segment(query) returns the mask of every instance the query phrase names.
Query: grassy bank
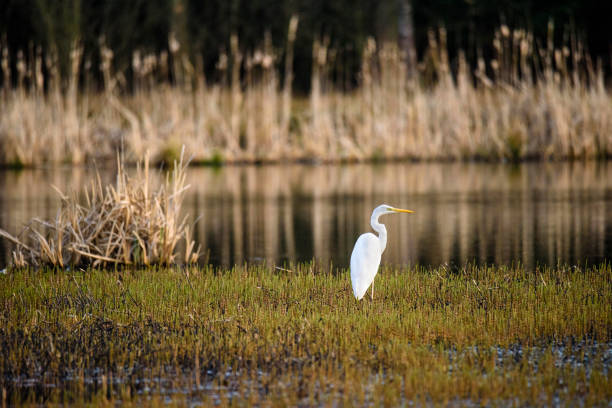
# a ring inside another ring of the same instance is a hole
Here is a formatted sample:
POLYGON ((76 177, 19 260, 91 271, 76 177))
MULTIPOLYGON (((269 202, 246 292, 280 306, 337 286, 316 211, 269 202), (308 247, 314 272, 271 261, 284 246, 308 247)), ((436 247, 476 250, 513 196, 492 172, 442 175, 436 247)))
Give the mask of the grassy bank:
POLYGON ((612 270, 608 265, 590 269, 563 268, 528 271, 505 268, 468 268, 454 272, 443 269, 385 268, 376 281, 376 299, 356 302, 352 296, 347 271, 332 271, 318 265, 291 265, 284 270, 261 266, 236 267, 228 271, 199 268, 184 270, 152 268, 134 271, 12 271, 0 277, 0 370, 0 385, 3 402, 37 401, 147 402, 152 405, 164 403, 166 397, 177 403, 196 402, 230 404, 308 405, 430 403, 540 405, 580 403, 606 405, 612 397, 611 357, 612 339, 612 270))
MULTIPOLYGON (((129 160, 140 160, 148 150, 156 160, 173 162, 183 144, 196 163, 306 161, 346 161, 406 159, 417 160, 498 160, 604 158, 612 156, 612 98, 597 63, 590 60, 577 41, 563 48, 554 48, 552 41, 538 46, 530 33, 502 26, 495 37, 495 54, 489 61, 481 60, 475 70, 460 55, 454 67, 449 61, 445 32, 431 33, 428 50, 415 77, 407 78, 407 68, 396 46, 369 41, 364 51, 359 84, 355 89, 339 90, 329 74, 337 65, 334 51, 318 40, 313 43, 313 64, 310 94, 297 98, 292 94, 292 49, 296 25, 289 26, 285 54, 272 50, 269 44, 254 53, 242 54, 238 37, 232 37, 231 46, 219 59, 217 81, 210 81, 174 46, 170 67, 168 54, 150 55, 137 52, 133 57, 134 88, 125 86, 125 73, 112 71, 113 52, 102 45, 100 69, 104 78, 104 88, 94 90, 88 85, 95 69, 86 70, 78 45, 72 50, 72 70, 69 78, 60 78, 52 56, 33 55, 30 60, 9 61, 5 54, 2 67, 15 63, 19 70, 16 88, 5 87, 0 93, 0 164, 6 166, 37 166, 47 163, 80 163, 114 158, 117 149, 124 147, 129 160), (278 68, 284 55, 286 73, 278 68), (172 84, 167 81, 169 70, 175 75, 172 84)), ((9 84, 9 72, 4 69, 5 84, 9 84)))

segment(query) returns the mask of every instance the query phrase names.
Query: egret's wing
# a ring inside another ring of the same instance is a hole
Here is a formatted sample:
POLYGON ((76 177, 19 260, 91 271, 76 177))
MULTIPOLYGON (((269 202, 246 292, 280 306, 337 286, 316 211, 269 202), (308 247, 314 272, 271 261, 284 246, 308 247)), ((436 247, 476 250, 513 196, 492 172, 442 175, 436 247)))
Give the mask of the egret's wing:
POLYGON ((350 267, 352 285, 354 294, 357 299, 362 298, 373 281, 378 269, 380 262, 382 253, 378 237, 371 233, 367 233, 360 236, 356 243, 351 256, 350 267))

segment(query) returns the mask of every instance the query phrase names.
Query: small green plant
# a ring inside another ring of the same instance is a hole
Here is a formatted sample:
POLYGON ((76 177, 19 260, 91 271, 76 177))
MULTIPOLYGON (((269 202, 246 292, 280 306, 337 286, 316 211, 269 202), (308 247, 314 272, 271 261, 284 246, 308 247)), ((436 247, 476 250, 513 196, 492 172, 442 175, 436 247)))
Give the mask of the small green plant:
POLYGON ((215 150, 212 155, 205 163, 214 167, 218 167, 224 164, 225 160, 222 154, 219 150, 215 150))
POLYGON ((370 158, 371 162, 376 163, 381 163, 385 161, 385 155, 383 150, 379 147, 375 149, 374 150, 370 158))
POLYGON ((173 164, 181 159, 181 155, 182 149, 179 143, 171 141, 166 144, 166 147, 162 149, 157 161, 167 166, 172 166, 173 164))
POLYGON ((519 130, 513 129, 508 131, 508 134, 506 138, 507 158, 515 162, 519 161, 522 157, 523 153, 523 143, 524 138, 522 134, 519 130))

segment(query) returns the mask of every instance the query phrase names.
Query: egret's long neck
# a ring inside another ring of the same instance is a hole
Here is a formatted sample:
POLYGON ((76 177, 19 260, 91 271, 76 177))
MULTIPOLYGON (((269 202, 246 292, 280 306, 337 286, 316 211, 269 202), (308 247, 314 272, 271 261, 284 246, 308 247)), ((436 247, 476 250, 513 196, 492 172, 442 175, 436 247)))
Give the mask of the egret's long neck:
POLYGON ((373 229, 377 232, 378 232, 380 244, 381 246, 381 253, 385 250, 387 241, 387 231, 385 225, 379 222, 378 219, 379 215, 377 215, 373 214, 371 218, 371 225, 373 229))

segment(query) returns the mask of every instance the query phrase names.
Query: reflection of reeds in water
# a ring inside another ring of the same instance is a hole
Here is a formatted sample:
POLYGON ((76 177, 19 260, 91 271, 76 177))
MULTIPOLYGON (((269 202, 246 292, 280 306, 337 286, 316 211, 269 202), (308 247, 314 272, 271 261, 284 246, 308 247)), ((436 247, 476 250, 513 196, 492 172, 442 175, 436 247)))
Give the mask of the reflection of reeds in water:
MULTIPOLYGON (((591 61, 578 42, 573 41, 569 47, 554 48, 551 41, 538 49, 530 33, 501 26, 495 40, 496 57, 489 61, 480 60, 473 74, 461 55, 456 72, 451 72, 444 30, 430 33, 429 46, 418 77, 409 81, 397 47, 389 44, 378 45, 371 39, 365 49, 358 88, 349 93, 336 91, 328 76, 335 59, 326 39, 314 41, 311 92, 307 101, 292 99, 291 55, 298 19, 292 19, 288 30, 284 82, 276 68, 278 59, 267 37, 261 49, 245 55, 235 34, 217 64, 219 81, 213 84, 203 78, 201 62, 190 62, 174 38, 170 42, 170 55, 133 55, 134 93, 124 92, 122 72, 112 72, 112 51, 101 45, 104 91, 95 93, 88 88, 90 71, 80 72, 81 51, 76 45, 72 54, 72 72, 64 85, 58 75, 56 56, 34 53, 29 66, 21 53, 16 64, 19 70, 18 88, 1 90, 0 132, 1 164, 34 165, 49 162, 79 163, 97 157, 112 158, 122 142, 131 160, 140 159, 148 148, 158 160, 172 161, 183 143, 196 161, 279 161, 304 159, 347 160, 410 158, 427 160, 472 158, 501 159, 599 157, 612 155, 612 98, 605 86, 601 69, 591 61), (174 84, 167 83, 169 59, 173 61, 174 84), (78 77, 85 77, 84 92, 77 91, 78 77), (47 65, 48 77, 42 76, 41 64, 47 65)), ((6 51, 1 66, 10 66, 6 51)), ((10 73, 4 69, 5 80, 10 73)))
POLYGON ((341 167, 333 166, 312 167, 294 166, 275 168, 227 168, 218 173, 197 169, 189 174, 200 181, 185 204, 189 206, 205 203, 206 212, 197 224, 197 235, 204 248, 215 247, 216 262, 227 264, 261 257, 268 260, 307 259, 312 255, 318 259, 346 265, 356 237, 369 229, 369 219, 372 208, 383 202, 417 210, 413 216, 386 216, 390 237, 384 261, 392 264, 417 262, 438 264, 448 262, 488 261, 502 263, 521 261, 532 267, 537 262, 570 262, 590 256, 596 261, 606 257, 606 225, 611 222, 604 195, 610 187, 610 167, 592 163, 571 166, 557 165, 529 165, 515 169, 505 166, 473 165, 402 165, 341 167))
MULTIPOLYGON (((393 264, 408 263, 441 264, 447 262, 462 263, 471 261, 505 263, 520 261, 530 268, 539 262, 551 263, 589 260, 597 262, 610 256, 612 243, 609 232, 612 221, 607 194, 611 187, 612 167, 606 164, 592 162, 569 164, 525 164, 519 167, 481 164, 413 164, 333 166, 317 166, 225 167, 219 170, 204 168, 188 169, 186 182, 192 186, 185 196, 184 206, 194 219, 198 218, 193 237, 210 254, 212 262, 228 265, 265 259, 271 261, 318 259, 338 265, 346 265, 357 235, 370 230, 369 219, 373 207, 383 202, 415 210, 415 215, 392 215, 382 218, 388 224, 389 240, 382 262, 393 264)), ((71 186, 86 185, 89 175, 74 171, 61 177, 54 173, 47 178, 33 180, 30 172, 4 174, 1 189, 6 192, 1 201, 0 220, 2 227, 16 234, 30 218, 47 214, 44 218, 52 219, 60 202, 48 184, 53 183, 64 191, 71 190, 71 186)))

